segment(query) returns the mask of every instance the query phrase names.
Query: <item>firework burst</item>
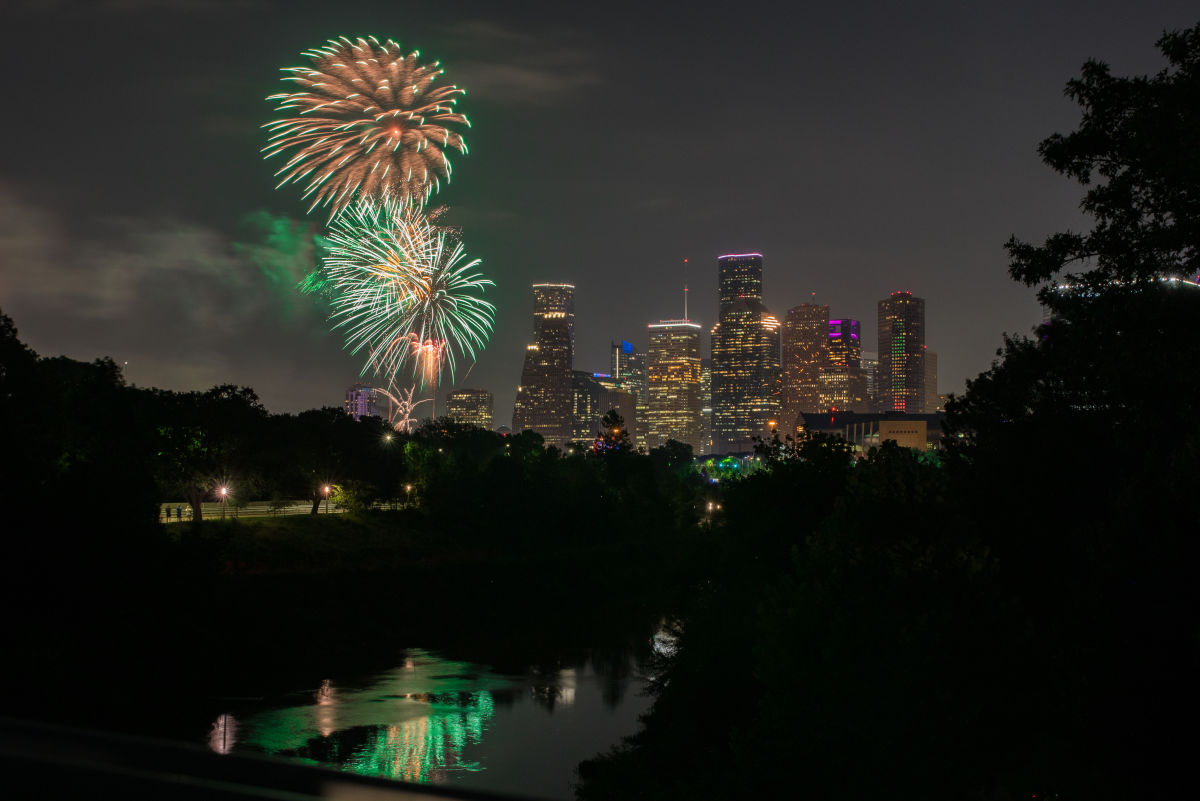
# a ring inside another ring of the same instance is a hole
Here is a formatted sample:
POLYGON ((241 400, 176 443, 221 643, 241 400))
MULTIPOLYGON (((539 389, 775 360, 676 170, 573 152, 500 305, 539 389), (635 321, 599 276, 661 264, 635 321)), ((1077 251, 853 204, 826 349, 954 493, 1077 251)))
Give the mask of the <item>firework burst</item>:
POLYGON ((468 152, 463 136, 445 126, 454 124, 471 125, 466 116, 455 111, 455 103, 466 91, 453 85, 435 85, 444 72, 437 63, 421 64, 417 50, 405 55, 398 44, 390 39, 381 44, 375 37, 353 40, 343 37, 303 54, 311 60, 311 66, 286 68, 285 80, 298 84, 298 91, 273 95, 282 118, 264 126, 272 133, 264 152, 267 159, 290 150, 287 160, 276 175, 283 176, 279 186, 289 183, 305 183, 305 198, 312 197, 312 207, 330 205, 331 218, 347 207, 356 196, 396 196, 401 200, 422 203, 452 175, 448 151, 468 152))
POLYGON ((356 354, 365 350, 368 356, 364 371, 373 370, 391 383, 406 369, 422 386, 439 385, 443 369, 448 367, 453 378, 458 358, 474 359, 477 351, 485 346, 493 324, 495 307, 481 297, 484 289, 494 283, 475 271, 481 260, 470 260, 455 232, 432 223, 414 202, 401 203, 390 197, 377 202, 365 197, 333 220, 329 237, 331 249, 323 267, 334 290, 332 319, 345 330, 347 345, 356 354))

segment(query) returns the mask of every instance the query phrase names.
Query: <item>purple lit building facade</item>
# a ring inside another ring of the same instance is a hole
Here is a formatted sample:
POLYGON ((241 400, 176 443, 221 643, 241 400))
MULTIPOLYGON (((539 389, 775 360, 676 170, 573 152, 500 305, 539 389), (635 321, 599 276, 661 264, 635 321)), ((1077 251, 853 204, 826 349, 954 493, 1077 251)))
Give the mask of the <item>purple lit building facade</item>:
POLYGON ((376 392, 369 383, 357 382, 348 389, 345 396, 344 406, 345 412, 356 420, 371 416, 378 416, 376 401, 376 392))

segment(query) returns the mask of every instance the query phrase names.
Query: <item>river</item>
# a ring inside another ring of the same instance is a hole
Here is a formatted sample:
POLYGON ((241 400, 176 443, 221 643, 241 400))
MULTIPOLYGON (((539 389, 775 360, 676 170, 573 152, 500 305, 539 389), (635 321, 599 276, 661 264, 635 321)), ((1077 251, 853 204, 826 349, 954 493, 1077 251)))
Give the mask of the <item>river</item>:
POLYGON ((358 677, 329 676, 316 685, 295 687, 264 697, 228 697, 211 699, 215 713, 206 726, 196 726, 195 736, 219 753, 259 753, 308 761, 363 775, 552 799, 571 799, 577 763, 607 750, 637 730, 638 718, 651 703, 646 694, 648 649, 599 650, 514 668, 510 655, 505 668, 455 659, 451 654, 416 648, 407 650, 392 668, 358 677))

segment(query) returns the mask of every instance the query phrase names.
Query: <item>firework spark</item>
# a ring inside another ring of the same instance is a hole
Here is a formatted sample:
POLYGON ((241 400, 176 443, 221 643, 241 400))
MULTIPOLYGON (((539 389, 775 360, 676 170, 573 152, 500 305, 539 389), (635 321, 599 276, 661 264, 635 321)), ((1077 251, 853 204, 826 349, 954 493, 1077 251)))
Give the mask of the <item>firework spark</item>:
POLYGON ((484 288, 494 283, 475 271, 481 260, 470 260, 454 232, 433 223, 413 202, 401 203, 389 197, 377 202, 365 197, 333 220, 329 237, 332 249, 323 266, 333 288, 332 316, 345 331, 347 344, 353 354, 366 350, 368 359, 363 371, 374 370, 391 383, 406 368, 423 386, 439 384, 445 366, 453 376, 459 356, 474 360, 476 351, 484 347, 493 325, 495 306, 481 298, 484 288))
POLYGON ((462 135, 445 127, 451 124, 471 125, 466 116, 454 110, 456 102, 466 91, 454 85, 434 85, 443 72, 438 63, 420 64, 418 50, 404 55, 399 45, 390 39, 382 44, 374 38, 352 40, 342 37, 305 53, 312 66, 285 68, 285 80, 298 84, 300 90, 270 96, 283 117, 264 126, 271 132, 265 158, 292 151, 276 175, 282 177, 279 187, 290 182, 306 184, 304 197, 313 197, 311 208, 328 204, 332 217, 348 206, 357 195, 394 195, 405 201, 425 202, 452 173, 447 151, 468 152, 462 135))
POLYGON ((417 387, 413 385, 406 390, 397 390, 395 394, 387 390, 377 390, 391 401, 388 420, 395 430, 405 433, 411 433, 417 424, 417 420, 411 415, 420 404, 433 401, 429 398, 414 401, 413 397, 417 387))

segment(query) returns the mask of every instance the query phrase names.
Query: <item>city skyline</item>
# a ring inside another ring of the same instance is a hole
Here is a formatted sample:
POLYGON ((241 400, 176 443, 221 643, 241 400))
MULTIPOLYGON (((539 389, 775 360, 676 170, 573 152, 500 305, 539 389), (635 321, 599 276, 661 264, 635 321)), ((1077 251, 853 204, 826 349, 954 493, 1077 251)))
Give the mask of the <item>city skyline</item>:
MULTIPOLYGON (((1119 73, 1155 72, 1162 62, 1152 43, 1162 31, 1192 23, 1190 3, 1116 3, 1093 15, 1082 2, 1057 7, 937 4, 912 10, 874 4, 862 15, 817 8, 803 25, 763 25, 761 15, 695 19, 687 37, 673 36, 675 19, 664 11, 646 10, 636 32, 578 10, 531 4, 501 9, 474 2, 411 10, 399 21, 383 2, 344 7, 264 2, 252 4, 13 5, 1 12, 15 42, 6 55, 16 65, 34 58, 34 43, 51 22, 61 45, 84 60, 102 55, 120 79, 109 94, 79 98, 91 146, 80 149, 72 126, 15 127, 0 167, 0 305, 38 352, 87 360, 111 355, 134 384, 184 390, 229 383, 253 387, 274 412, 338 405, 343 389, 363 377, 320 307, 293 288, 313 256, 304 231, 325 222, 296 198, 273 192, 272 166, 259 160, 280 66, 333 33, 391 35, 444 63, 449 79, 470 89, 471 147, 440 196, 495 282, 496 329, 477 365, 464 365, 456 386, 491 388, 498 421, 509 416, 528 332, 527 286, 550 275, 579 287, 577 367, 603 371, 610 341, 634 337, 648 321, 679 316, 674 299, 684 284, 692 288, 691 318, 717 320, 716 281, 708 265, 722 252, 763 251, 770 272, 763 303, 778 315, 810 298, 862 323, 862 339, 875 342, 874 301, 894 290, 911 289, 929 302, 928 341, 937 344, 941 391, 955 391, 990 364, 1003 333, 1025 334, 1042 319, 1032 292, 1009 281, 1003 243, 1012 233, 1029 240, 1079 224, 1076 189, 1039 163, 1037 142, 1073 126, 1078 111, 1061 90, 1088 57, 1104 59, 1119 73), (733 120, 753 115, 756 139, 775 143, 757 163, 727 170, 728 127, 698 124, 711 113, 733 120), (737 51, 743 70, 771 80, 699 79, 696 67, 724 43, 751 37, 762 46, 737 51), (653 93, 631 98, 627 87, 648 73, 657 76, 653 93), (212 53, 211 41, 221 42, 207 63, 176 57, 181 48, 212 53), (635 141, 613 120, 642 119, 646 129, 635 141), (117 98, 147 98, 116 118, 108 107, 117 98), (623 56, 605 57, 615 41, 623 56)), ((15 100, 30 107, 71 75, 67 64, 49 64, 14 86, 15 100)))
POLYGON ((939 410, 937 353, 927 348, 925 300, 905 290, 877 301, 878 351, 884 354, 882 372, 876 352, 863 350, 861 320, 847 317, 831 318, 828 305, 804 303, 789 309, 782 323, 761 304, 765 258, 758 252, 721 255, 717 260, 719 320, 712 327, 708 352, 702 345, 703 324, 687 316, 688 288, 684 288, 684 317, 648 323, 645 352, 624 338, 609 344, 609 373, 574 369, 575 285, 549 282, 533 284, 534 342, 528 345, 510 430, 535 430, 557 447, 590 439, 600 429, 600 418, 609 410, 619 412, 639 449, 650 450, 672 440, 688 444, 696 454, 745 452, 774 431, 788 437, 806 429, 805 415, 841 413, 928 414, 939 410))

